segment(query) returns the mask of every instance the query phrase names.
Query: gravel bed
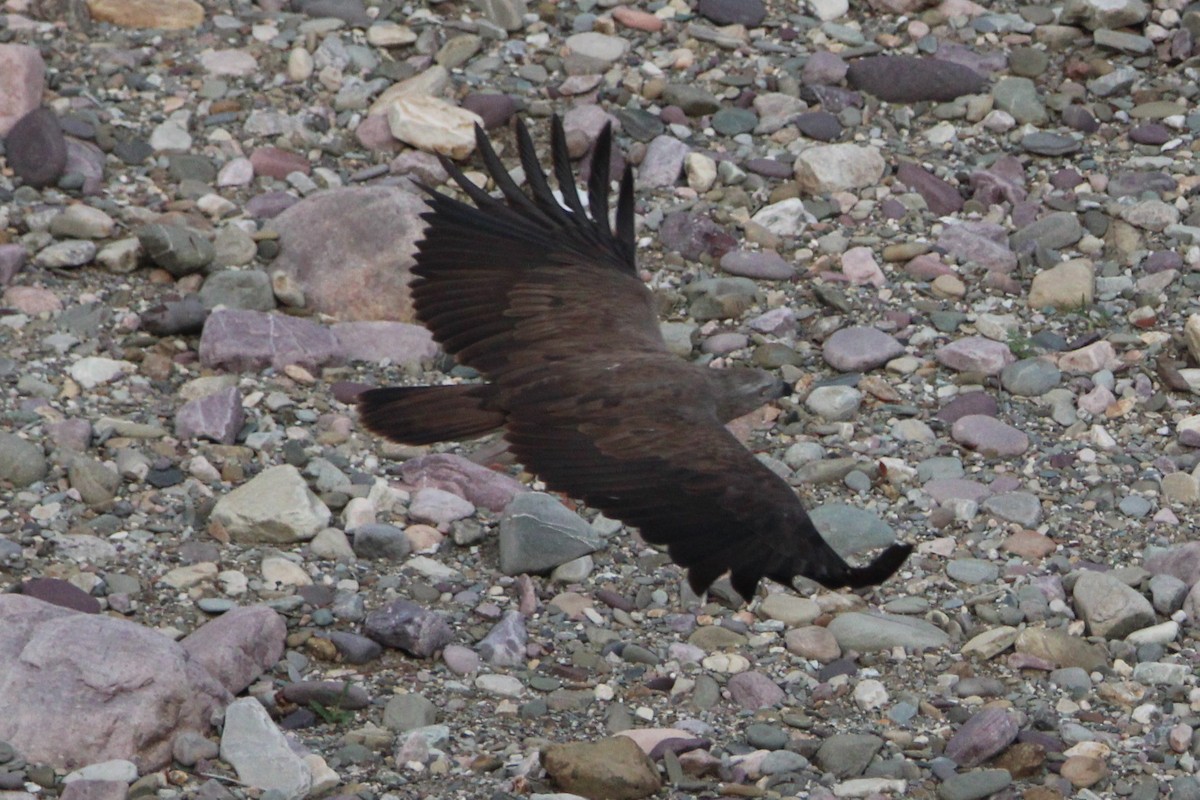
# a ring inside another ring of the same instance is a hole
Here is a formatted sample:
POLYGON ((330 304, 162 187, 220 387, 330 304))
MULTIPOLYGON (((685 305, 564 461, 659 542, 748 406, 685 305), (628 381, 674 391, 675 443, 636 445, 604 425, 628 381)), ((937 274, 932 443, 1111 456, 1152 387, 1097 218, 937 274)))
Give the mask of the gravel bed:
POLYGON ((399 798, 1026 797, 1197 798, 1200 444, 1200 135, 1200 5, 1179 0, 941 0, 700 0, 696 2, 267 0, 258 3, 6 0, 0 21, 0 581, 0 800, 399 798), (550 114, 560 113, 581 171, 598 131, 612 119, 620 155, 637 167, 638 263, 660 302, 665 337, 681 358, 777 370, 795 392, 730 426, 761 459, 795 486, 827 538, 852 560, 899 539, 918 549, 892 581, 859 595, 769 584, 748 607, 724 580, 697 598, 672 562, 617 523, 542 488, 492 440, 411 448, 382 442, 357 427, 351 397, 360 385, 470 381, 413 321, 405 284, 423 208, 411 181, 442 185, 437 151, 471 164, 472 124, 482 121, 515 171, 511 117, 523 116, 545 154, 550 114))

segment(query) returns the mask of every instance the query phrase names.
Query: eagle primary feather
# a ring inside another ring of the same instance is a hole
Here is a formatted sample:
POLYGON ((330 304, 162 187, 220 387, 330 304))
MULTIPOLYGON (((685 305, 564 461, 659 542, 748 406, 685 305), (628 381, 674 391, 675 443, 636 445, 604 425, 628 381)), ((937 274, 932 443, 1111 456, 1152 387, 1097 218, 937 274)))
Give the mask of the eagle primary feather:
POLYGON ((439 387, 392 387, 365 391, 357 400, 365 427, 390 439, 413 444, 478 436, 499 428, 514 454, 551 489, 569 494, 640 530, 646 541, 665 546, 674 561, 687 569, 690 584, 699 594, 727 571, 737 592, 749 601, 764 576, 788 585, 799 574, 830 587, 874 585, 890 577, 906 559, 912 547, 896 543, 865 567, 851 567, 822 539, 790 486, 760 462, 727 431, 724 424, 787 391, 766 371, 742 368, 714 371, 671 355, 662 339, 653 296, 636 274, 632 170, 626 166, 619 185, 614 229, 608 219, 609 164, 613 134, 607 125, 597 139, 587 191, 589 215, 575 186, 560 120, 552 124, 552 163, 563 201, 558 201, 537 161, 530 133, 518 120, 515 137, 529 192, 515 184, 480 127, 475 132, 483 163, 502 196, 497 199, 474 184, 447 158, 441 163, 474 206, 429 189, 428 227, 418 248, 411 286, 416 315, 448 353, 483 376, 485 383, 439 387))

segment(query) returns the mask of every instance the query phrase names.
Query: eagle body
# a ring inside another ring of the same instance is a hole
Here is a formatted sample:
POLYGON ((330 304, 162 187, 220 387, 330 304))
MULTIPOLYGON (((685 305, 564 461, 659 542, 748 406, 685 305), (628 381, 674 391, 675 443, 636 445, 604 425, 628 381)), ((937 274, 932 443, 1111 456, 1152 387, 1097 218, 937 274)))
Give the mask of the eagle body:
POLYGON ((639 530, 647 541, 665 546, 674 561, 687 569, 690 584, 699 594, 727 571, 736 590, 749 601, 764 576, 788 585, 799 574, 831 587, 873 585, 887 579, 907 559, 911 546, 896 543, 865 567, 850 567, 819 534, 792 488, 732 437, 725 423, 789 392, 788 386, 766 371, 751 368, 711 369, 670 354, 662 338, 653 295, 638 276, 635 254, 632 170, 627 166, 621 178, 614 227, 607 211, 612 129, 606 125, 595 145, 585 207, 574 182, 561 123, 555 117, 551 137, 552 163, 563 200, 556 198, 537 160, 531 137, 519 120, 516 128, 518 151, 530 190, 524 192, 509 175, 482 129, 476 129, 479 152, 501 195, 496 198, 474 184, 447 158, 441 163, 474 205, 428 188, 427 228, 418 248, 411 286, 416 315, 447 353, 481 373, 483 383, 371 389, 356 398, 365 427, 400 443, 420 444, 473 438, 499 429, 513 454, 551 489, 573 496, 639 530))

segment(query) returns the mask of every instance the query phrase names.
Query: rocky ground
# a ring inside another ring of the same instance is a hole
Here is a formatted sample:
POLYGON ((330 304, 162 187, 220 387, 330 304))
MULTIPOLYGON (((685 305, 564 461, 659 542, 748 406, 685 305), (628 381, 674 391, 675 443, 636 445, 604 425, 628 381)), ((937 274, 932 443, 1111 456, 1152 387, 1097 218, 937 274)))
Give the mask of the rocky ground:
POLYGON ((467 2, 5 0, 0 18, 0 574, 11 592, 0 597, 0 799, 267 798, 747 797, 1200 797, 1197 664, 1200 336, 1198 9, 1184 0, 858 1, 467 2), (695 361, 768 366, 796 385, 794 396, 735 423, 736 433, 800 491, 820 528, 845 554, 863 553, 901 538, 919 549, 894 580, 862 596, 772 585, 746 608, 725 584, 697 599, 668 560, 614 522, 546 493, 490 442, 419 449, 385 444, 359 430, 347 401, 357 384, 467 379, 413 322, 404 286, 422 207, 408 180, 444 181, 432 149, 470 160, 472 121, 484 120, 514 166, 509 118, 524 115, 542 146, 550 112, 563 113, 573 154, 582 157, 607 119, 638 174, 639 256, 673 349, 695 361))

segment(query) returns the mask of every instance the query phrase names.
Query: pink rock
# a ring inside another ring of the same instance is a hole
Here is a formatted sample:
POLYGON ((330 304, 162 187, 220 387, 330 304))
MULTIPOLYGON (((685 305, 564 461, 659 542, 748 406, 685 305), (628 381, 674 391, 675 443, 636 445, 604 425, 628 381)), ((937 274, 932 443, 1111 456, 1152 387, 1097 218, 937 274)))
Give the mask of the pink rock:
POLYGON ((129 793, 129 787, 124 781, 92 780, 85 779, 73 781, 64 785, 58 800, 127 800, 129 793))
POLYGON ((1091 374, 1103 369, 1112 369, 1118 367, 1121 363, 1112 344, 1105 340, 1100 340, 1082 348, 1062 354, 1058 360, 1058 366, 1060 370, 1074 374, 1091 374))
POLYGON ((155 630, 122 619, 96 614, 82 614, 18 594, 1 594, 0 599, 0 708, 0 739, 13 745, 24 758, 68 770, 107 760, 128 759, 144 774, 169 765, 174 737, 188 731, 207 736, 214 715, 234 698, 184 647, 155 630), (87 709, 87 725, 78 724, 80 709, 87 709))
POLYGON ((32 316, 44 313, 53 313, 63 310, 62 302, 55 293, 48 289, 31 286, 10 286, 3 292, 2 301, 4 305, 24 314, 32 316))
POLYGON ((528 490, 524 485, 510 477, 475 463, 459 455, 443 453, 424 456, 406 461, 401 467, 401 476, 405 483, 415 487, 435 487, 458 494, 477 506, 498 512, 503 510, 516 494, 528 490))
POLYGON ((952 275, 956 274, 954 269, 942 261, 938 256, 931 254, 923 254, 912 259, 905 266, 905 271, 912 277, 925 281, 931 281, 942 275, 952 275))
POLYGON ((786 697, 785 693, 773 680, 763 673, 755 671, 748 671, 733 675, 729 680, 727 685, 734 702, 743 708, 753 710, 776 706, 783 702, 786 697))
POLYGON ((433 358, 439 350, 430 332, 423 326, 400 322, 384 321, 360 321, 333 324, 332 331, 339 343, 342 359, 346 361, 361 361, 377 363, 386 360, 398 366, 416 365, 433 358))
POLYGON ((963 338, 939 348, 935 353, 936 359, 945 366, 960 371, 980 372, 986 375, 997 375, 1009 364, 1013 363, 1017 360, 1006 344, 977 336, 963 338))
POLYGON ((864 285, 868 284, 878 287, 886 285, 886 278, 882 270, 876 261, 874 256, 869 247, 853 247, 844 252, 841 259, 841 269, 854 285, 864 285))
POLYGON ((404 149, 404 145, 393 137, 385 115, 380 114, 366 117, 355 130, 355 135, 361 145, 372 152, 398 152, 404 149))
POLYGON ((991 487, 977 481, 961 478, 945 478, 930 480, 922 487, 937 503, 942 504, 950 500, 969 500, 979 503, 994 493, 991 487))
POLYGON ((1078 399, 1077 405, 1080 410, 1085 411, 1094 416, 1102 414, 1116 399, 1113 393, 1105 387, 1098 385, 1078 399))
POLYGON ((1165 550, 1157 550, 1146 558, 1145 568, 1153 575, 1163 574, 1175 576, 1190 586, 1200 583, 1200 541, 1174 546, 1165 550))
POLYGON ((677 728, 642 728, 623 731, 616 734, 630 738, 648 755, 662 742, 669 739, 692 739, 696 737, 691 732, 677 728))
POLYGON ((187 402, 176 412, 175 423, 176 436, 182 439, 204 438, 223 444, 233 444, 245 421, 241 395, 237 388, 233 386, 187 402))
POLYGON ((179 643, 194 662, 202 666, 233 695, 241 692, 282 657, 287 633, 285 619, 263 604, 235 608, 201 626, 179 643))
POLYGON ((618 6, 612 10, 612 18, 623 26, 629 28, 649 32, 656 32, 662 29, 664 23, 662 19, 652 14, 627 6, 618 6))
POLYGON ((408 515, 410 519, 435 525, 446 525, 454 521, 471 516, 475 511, 475 506, 458 494, 433 487, 424 487, 416 491, 408 508, 408 515))
POLYGON ((945 756, 953 760, 961 769, 969 769, 981 764, 999 753, 1015 740, 1019 731, 1019 726, 1015 715, 1004 709, 992 707, 984 709, 970 718, 948 741, 945 748, 945 756))
POLYGON ((999 457, 1019 455, 1025 452, 1029 446, 1029 437, 1023 432, 993 417, 978 415, 968 415, 955 422, 950 432, 953 439, 985 455, 999 457))
POLYGON ((263 175, 281 180, 286 179, 287 175, 293 172, 300 172, 307 175, 311 173, 311 165, 303 155, 269 146, 259 148, 253 151, 249 159, 256 175, 263 175))
POLYGON ((206 367, 234 371, 260 370, 269 366, 279 369, 291 364, 297 364, 311 371, 335 360, 338 353, 338 342, 329 329, 309 320, 264 312, 233 309, 221 309, 211 313, 205 322, 199 347, 200 362, 206 367))
POLYGON ((425 228, 419 216, 427 207, 417 195, 391 185, 332 189, 312 194, 279 214, 266 227, 279 233, 280 254, 272 264, 273 271, 281 271, 294 281, 312 310, 343 320, 379 320, 414 321, 408 283, 417 241, 425 228))
POLYGON ((45 65, 39 50, 32 46, 17 44, 1 44, 0 49, 0 138, 6 136, 16 122, 41 104, 44 85, 45 65))
POLYGON ((842 372, 861 372, 880 366, 904 353, 903 345, 887 333, 867 325, 840 329, 833 333, 825 342, 822 349, 822 354, 827 363, 842 372))

